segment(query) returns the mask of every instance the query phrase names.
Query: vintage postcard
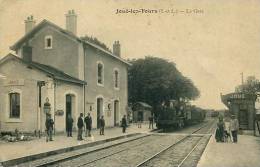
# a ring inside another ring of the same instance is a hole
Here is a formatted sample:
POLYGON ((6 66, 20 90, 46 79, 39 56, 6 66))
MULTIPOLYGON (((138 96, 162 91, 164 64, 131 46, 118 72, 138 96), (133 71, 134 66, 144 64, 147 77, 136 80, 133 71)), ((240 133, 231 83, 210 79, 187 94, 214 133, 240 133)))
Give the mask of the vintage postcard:
POLYGON ((0 167, 16 166, 23 167, 55 166, 74 167, 87 166, 110 167, 260 167, 260 20, 260 0, 252 0, 111 0, 0 0, 0 167))

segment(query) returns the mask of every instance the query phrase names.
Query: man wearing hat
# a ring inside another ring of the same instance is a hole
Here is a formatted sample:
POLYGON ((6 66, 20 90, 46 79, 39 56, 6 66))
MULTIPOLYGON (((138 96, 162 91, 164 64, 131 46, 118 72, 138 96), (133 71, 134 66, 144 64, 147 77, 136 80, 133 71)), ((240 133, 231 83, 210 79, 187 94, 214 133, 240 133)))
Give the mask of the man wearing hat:
POLYGON ((236 143, 237 143, 237 134, 239 129, 239 125, 238 120, 237 120, 235 115, 232 115, 231 118, 230 125, 230 129, 232 134, 233 142, 236 143))
POLYGON ((53 141, 52 136, 54 122, 52 118, 51 119, 51 114, 47 113, 49 114, 46 114, 46 122, 45 123, 47 135, 46 136, 46 142, 51 141, 53 141))

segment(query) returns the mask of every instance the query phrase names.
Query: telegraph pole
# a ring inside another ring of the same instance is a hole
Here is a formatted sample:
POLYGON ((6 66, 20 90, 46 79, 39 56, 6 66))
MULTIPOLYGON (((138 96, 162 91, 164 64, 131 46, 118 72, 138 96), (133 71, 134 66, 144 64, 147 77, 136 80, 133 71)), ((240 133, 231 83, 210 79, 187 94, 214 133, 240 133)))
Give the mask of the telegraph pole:
POLYGON ((241 76, 241 83, 242 85, 241 86, 242 90, 240 91, 244 92, 244 76, 242 71, 241 76))

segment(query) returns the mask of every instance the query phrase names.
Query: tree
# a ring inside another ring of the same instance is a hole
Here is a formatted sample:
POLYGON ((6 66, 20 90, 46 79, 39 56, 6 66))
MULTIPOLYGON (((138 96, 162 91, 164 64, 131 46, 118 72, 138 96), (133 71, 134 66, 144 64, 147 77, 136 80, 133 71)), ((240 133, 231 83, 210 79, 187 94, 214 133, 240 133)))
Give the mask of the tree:
POLYGON ((183 76, 179 70, 176 67, 175 63, 156 57, 151 57, 149 56, 144 59, 134 59, 129 61, 132 65, 129 70, 128 77, 129 81, 128 84, 129 96, 129 100, 132 104, 138 101, 142 101, 147 103, 153 106, 154 112, 160 107, 162 103, 168 104, 169 100, 174 100, 179 101, 183 99, 186 100, 193 100, 199 97, 199 91, 194 85, 192 81, 188 78, 183 76))
POLYGON ((238 92, 243 92, 251 94, 255 94, 260 91, 260 84, 259 80, 254 77, 256 76, 248 76, 245 83, 242 85, 237 86, 235 91, 238 92))
POLYGON ((87 41, 91 43, 95 44, 99 46, 105 50, 107 50, 107 51, 112 53, 108 46, 104 43, 100 41, 95 37, 90 36, 90 38, 88 35, 84 35, 86 36, 81 37, 81 40, 87 41))

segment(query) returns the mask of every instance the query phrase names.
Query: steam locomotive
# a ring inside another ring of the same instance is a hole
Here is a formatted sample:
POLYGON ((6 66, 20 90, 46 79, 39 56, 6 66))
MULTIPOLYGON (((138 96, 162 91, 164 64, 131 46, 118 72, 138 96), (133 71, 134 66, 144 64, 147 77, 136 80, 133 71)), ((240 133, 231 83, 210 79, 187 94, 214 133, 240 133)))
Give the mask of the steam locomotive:
POLYGON ((157 128, 161 129, 172 128, 184 128, 182 127, 202 122, 205 118, 206 114, 205 110, 202 109, 198 107, 184 104, 174 104, 176 105, 164 106, 163 106, 157 114, 157 118, 156 122, 157 128))

